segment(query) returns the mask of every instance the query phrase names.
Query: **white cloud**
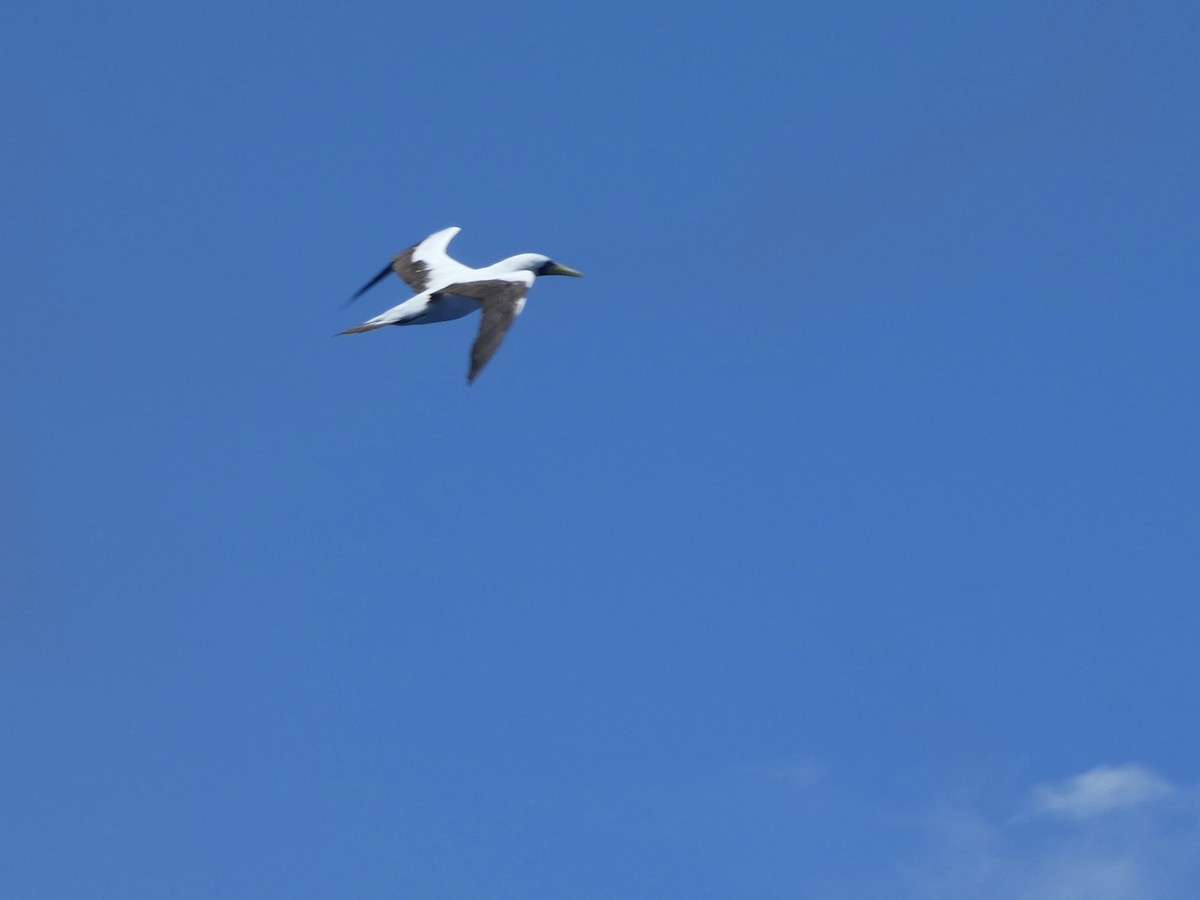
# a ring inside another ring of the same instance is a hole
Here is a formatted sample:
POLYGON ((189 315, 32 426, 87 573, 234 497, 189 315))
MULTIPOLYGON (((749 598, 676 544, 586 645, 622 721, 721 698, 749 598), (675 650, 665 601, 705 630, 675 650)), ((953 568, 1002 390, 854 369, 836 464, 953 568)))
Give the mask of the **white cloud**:
POLYGON ((884 809, 847 791, 834 774, 811 760, 791 764, 742 768, 774 799, 784 795, 790 802, 761 805, 763 792, 737 793, 738 803, 752 804, 733 815, 727 810, 719 817, 721 840, 706 845, 734 848, 724 857, 728 872, 738 872, 741 896, 838 900, 884 897, 900 900, 1197 900, 1200 896, 1200 785, 1172 782, 1141 765, 1100 766, 1061 781, 1009 786, 1000 796, 993 781, 983 792, 956 792, 901 808, 884 809))
POLYGON ((920 850, 903 869, 904 900, 1193 900, 1200 895, 1200 809, 1191 790, 1180 789, 1150 770, 1135 764, 1117 767, 1098 767, 1059 783, 1035 786, 1027 801, 1038 815, 1007 819, 986 815, 962 802, 945 806, 925 820, 926 835, 920 850))
POLYGON ((1080 820, 1165 799, 1176 792, 1174 786, 1156 774, 1136 764, 1117 767, 1099 766, 1058 784, 1037 786, 1032 793, 1032 806, 1036 812, 1080 820))

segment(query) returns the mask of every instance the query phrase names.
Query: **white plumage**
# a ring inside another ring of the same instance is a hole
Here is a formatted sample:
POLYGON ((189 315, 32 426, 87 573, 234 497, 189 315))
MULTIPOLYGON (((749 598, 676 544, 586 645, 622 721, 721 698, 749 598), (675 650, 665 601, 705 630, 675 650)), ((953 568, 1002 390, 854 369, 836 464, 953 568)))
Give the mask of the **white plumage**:
POLYGON ((361 324, 345 330, 342 334, 356 334, 392 325, 428 324, 459 318, 482 308, 483 314, 479 332, 472 348, 468 384, 472 381, 495 352, 512 322, 524 307, 527 293, 538 275, 562 275, 581 276, 580 272, 561 265, 540 254, 520 254, 480 269, 469 268, 447 254, 449 241, 462 229, 453 226, 434 234, 396 256, 389 265, 352 296, 353 301, 393 272, 402 278, 417 294, 408 300, 361 324))

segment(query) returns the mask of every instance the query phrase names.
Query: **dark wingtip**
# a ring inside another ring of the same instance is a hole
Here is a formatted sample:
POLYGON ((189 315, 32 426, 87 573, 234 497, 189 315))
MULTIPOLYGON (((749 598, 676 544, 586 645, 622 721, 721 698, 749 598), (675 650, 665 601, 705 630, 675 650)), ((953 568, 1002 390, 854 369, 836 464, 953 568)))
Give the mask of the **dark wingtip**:
POLYGON ((388 276, 392 271, 392 265, 390 262, 387 266, 342 304, 342 308, 347 307, 371 288, 388 276))

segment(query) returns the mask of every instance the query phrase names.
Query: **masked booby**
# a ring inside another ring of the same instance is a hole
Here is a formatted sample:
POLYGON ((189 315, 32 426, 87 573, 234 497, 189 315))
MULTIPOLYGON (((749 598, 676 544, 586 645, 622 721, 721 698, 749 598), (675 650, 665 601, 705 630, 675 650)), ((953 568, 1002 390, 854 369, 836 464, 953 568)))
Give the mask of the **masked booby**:
POLYGON ((450 241, 462 229, 452 227, 439 231, 395 256, 391 263, 351 297, 351 302, 394 272, 418 293, 410 299, 365 322, 347 329, 340 334, 357 334, 390 325, 430 324, 460 318, 476 310, 482 310, 480 329, 471 350, 468 384, 472 382, 497 350, 511 324, 524 307, 528 291, 538 275, 560 275, 581 277, 581 273, 539 254, 521 254, 479 269, 470 268, 449 256, 446 249, 450 241))

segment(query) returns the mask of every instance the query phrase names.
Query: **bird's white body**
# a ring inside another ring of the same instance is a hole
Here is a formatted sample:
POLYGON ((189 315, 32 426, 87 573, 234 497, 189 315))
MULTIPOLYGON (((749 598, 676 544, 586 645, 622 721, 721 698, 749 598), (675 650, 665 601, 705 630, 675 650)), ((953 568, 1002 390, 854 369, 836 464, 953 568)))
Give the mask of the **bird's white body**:
MULTIPOLYGON (((537 278, 526 266, 536 266, 547 260, 538 254, 520 254, 483 268, 471 268, 450 257, 446 250, 449 242, 462 228, 452 227, 436 233, 412 248, 412 259, 425 266, 428 272, 428 280, 424 290, 406 301, 365 322, 359 327, 370 326, 429 324, 461 318, 482 308, 478 300, 451 294, 437 295, 441 290, 455 284, 499 280, 523 283, 528 289, 537 278)), ((522 296, 516 311, 518 315, 523 308, 525 301, 522 296)))
POLYGON ((394 271, 419 293, 404 302, 343 333, 361 333, 392 325, 429 324, 457 319, 481 309, 484 313, 479 336, 472 350, 471 380, 495 351, 508 327, 525 306, 526 294, 539 274, 581 274, 538 254, 521 254, 482 268, 471 268, 450 257, 447 252, 448 243, 462 229, 453 226, 434 234, 395 257, 393 262, 357 293, 356 298, 394 271))
MULTIPOLYGON (((454 284, 498 280, 509 281, 531 287, 537 277, 531 272, 494 272, 496 265, 479 269, 465 268, 467 277, 448 282, 437 289, 427 290, 367 321, 362 325, 405 325, 428 324, 458 319, 481 309, 480 300, 447 293, 439 295, 438 290, 454 284)), ((526 303, 523 296, 518 302, 516 313, 520 313, 526 303)))

